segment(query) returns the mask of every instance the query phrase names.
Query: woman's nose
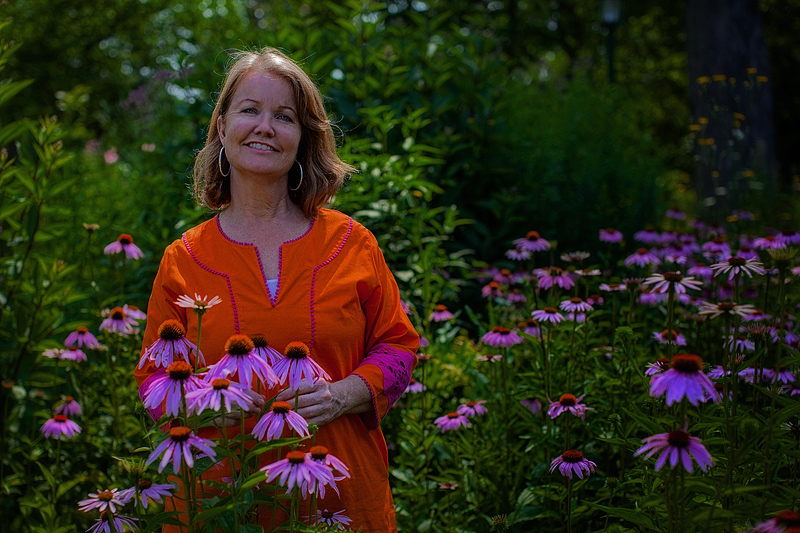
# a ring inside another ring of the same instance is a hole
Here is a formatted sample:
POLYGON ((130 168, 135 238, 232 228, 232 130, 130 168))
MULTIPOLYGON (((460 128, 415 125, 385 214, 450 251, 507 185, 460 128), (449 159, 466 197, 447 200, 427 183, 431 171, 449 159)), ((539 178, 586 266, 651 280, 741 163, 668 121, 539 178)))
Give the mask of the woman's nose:
POLYGON ((274 135, 273 118, 265 114, 263 118, 258 122, 255 132, 258 134, 264 135, 268 137, 273 137, 274 135))

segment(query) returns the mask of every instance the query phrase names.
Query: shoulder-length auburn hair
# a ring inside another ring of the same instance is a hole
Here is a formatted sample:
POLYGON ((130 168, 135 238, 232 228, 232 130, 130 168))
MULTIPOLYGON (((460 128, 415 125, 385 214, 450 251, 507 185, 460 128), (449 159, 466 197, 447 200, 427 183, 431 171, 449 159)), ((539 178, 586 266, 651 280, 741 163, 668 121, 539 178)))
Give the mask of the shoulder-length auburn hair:
POLYGON ((221 210, 228 206, 231 200, 230 177, 223 176, 218 157, 223 145, 219 139, 217 124, 219 117, 225 117, 230 107, 233 96, 240 83, 248 73, 257 69, 284 79, 291 85, 298 108, 297 112, 302 134, 296 159, 303 167, 303 179, 298 190, 291 190, 300 180, 300 170, 293 165, 289 178, 289 192, 291 200, 300 207, 307 218, 313 217, 317 210, 327 204, 341 187, 349 174, 356 170, 337 156, 335 138, 331 124, 327 116, 319 90, 307 74, 290 58, 276 49, 267 47, 258 52, 241 51, 234 54, 211 118, 206 144, 196 155, 193 172, 193 188, 197 202, 215 210, 221 210))

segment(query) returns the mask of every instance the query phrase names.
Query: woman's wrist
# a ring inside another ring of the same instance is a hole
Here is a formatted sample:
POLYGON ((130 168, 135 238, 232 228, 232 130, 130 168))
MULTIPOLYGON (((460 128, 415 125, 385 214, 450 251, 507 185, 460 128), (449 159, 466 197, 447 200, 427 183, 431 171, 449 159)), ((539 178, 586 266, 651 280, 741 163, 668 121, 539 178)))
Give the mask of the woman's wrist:
POLYGON ((340 410, 339 414, 356 414, 366 412, 372 408, 372 401, 370 392, 367 386, 361 378, 352 374, 337 382, 331 383, 331 394, 335 402, 340 405, 340 410))

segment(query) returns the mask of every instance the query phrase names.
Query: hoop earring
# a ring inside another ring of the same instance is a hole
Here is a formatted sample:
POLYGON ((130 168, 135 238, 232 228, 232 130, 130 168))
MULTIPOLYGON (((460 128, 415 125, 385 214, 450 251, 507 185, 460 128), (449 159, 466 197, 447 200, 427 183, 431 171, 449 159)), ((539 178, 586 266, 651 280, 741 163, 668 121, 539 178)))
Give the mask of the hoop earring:
POLYGON ((295 161, 299 167, 300 169, 300 179, 296 187, 292 188, 290 186, 290 191, 295 191, 299 190, 303 182, 304 174, 303 168, 299 161, 295 161))
POLYGON ((224 173, 222 167, 223 154, 224 150, 224 145, 223 145, 220 150, 218 158, 218 165, 220 174, 224 177, 228 177, 230 174, 230 165, 229 168, 228 173, 224 173))

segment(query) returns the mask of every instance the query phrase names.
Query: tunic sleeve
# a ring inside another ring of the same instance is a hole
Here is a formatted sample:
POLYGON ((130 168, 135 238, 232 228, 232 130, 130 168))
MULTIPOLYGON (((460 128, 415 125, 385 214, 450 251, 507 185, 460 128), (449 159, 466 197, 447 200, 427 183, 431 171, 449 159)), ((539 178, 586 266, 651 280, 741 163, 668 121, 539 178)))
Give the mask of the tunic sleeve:
POLYGON ((416 353, 419 343, 419 337, 402 308, 398 286, 386 263, 375 238, 367 232, 370 246, 371 264, 374 274, 370 289, 361 305, 366 318, 365 344, 367 353, 353 373, 361 378, 369 388, 372 398, 372 410, 361 415, 368 428, 375 429, 391 407, 404 392, 410 380, 411 374, 416 364, 416 353))
MULTIPOLYGON (((156 276, 148 305, 146 326, 143 338, 142 352, 158 339, 158 331, 161 324, 168 319, 176 319, 186 327, 187 321, 186 310, 174 303, 183 292, 182 288, 185 284, 178 270, 176 258, 178 251, 179 241, 175 242, 166 249, 156 276)), ((151 361, 147 361, 141 368, 136 367, 134 374, 139 390, 139 395, 142 402, 153 380, 164 373, 165 369, 156 367, 151 361)), ((150 416, 157 421, 163 414, 163 409, 150 409, 150 416)))

